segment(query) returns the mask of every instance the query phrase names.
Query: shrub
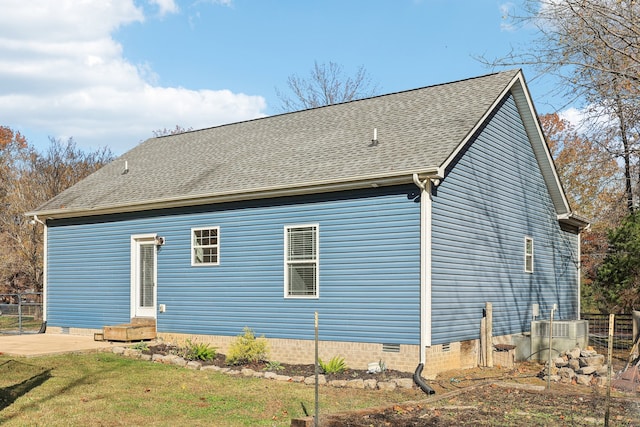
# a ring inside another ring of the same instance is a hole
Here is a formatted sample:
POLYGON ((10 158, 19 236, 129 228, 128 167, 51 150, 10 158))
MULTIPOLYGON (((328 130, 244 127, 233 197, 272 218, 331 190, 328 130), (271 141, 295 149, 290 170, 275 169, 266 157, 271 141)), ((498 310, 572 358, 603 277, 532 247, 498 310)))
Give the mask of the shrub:
POLYGON ((328 363, 324 363, 320 358, 318 361, 320 367, 324 373, 328 374, 341 373, 348 369, 348 368, 343 357, 334 356, 328 363))
POLYGON ((253 363, 264 360, 267 360, 268 352, 268 344, 264 336, 256 338, 252 329, 246 326, 242 335, 237 336, 230 346, 226 358, 226 363, 230 365, 235 365, 253 363))
POLYGON ((146 342, 142 341, 139 341, 141 342, 131 345, 131 348, 136 350, 145 351, 149 349, 148 345, 146 342))
POLYGON ((280 362, 276 361, 269 361, 265 367, 264 368, 265 371, 280 371, 285 369, 285 368, 280 362))
POLYGON ((188 339, 186 346, 184 350, 184 358, 190 360, 199 360, 206 361, 213 360, 216 356, 216 349, 208 344, 206 343, 195 343, 188 339))

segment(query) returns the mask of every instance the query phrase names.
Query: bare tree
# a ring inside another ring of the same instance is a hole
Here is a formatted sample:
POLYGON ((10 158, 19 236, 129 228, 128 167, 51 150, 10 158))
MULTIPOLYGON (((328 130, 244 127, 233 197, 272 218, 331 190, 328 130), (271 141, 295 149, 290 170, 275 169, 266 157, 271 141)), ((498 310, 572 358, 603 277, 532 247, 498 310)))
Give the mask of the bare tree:
POLYGON ((172 129, 165 128, 156 130, 153 131, 153 136, 156 137, 160 137, 174 135, 178 134, 192 131, 193 129, 192 127, 186 128, 181 127, 183 126, 177 125, 172 129))
POLYGON ((370 78, 363 66, 359 67, 353 76, 346 76, 341 65, 330 61, 328 64, 316 62, 308 77, 301 77, 295 74, 288 77, 287 84, 290 93, 284 93, 276 88, 276 93, 281 101, 281 110, 286 112, 312 108, 360 99, 376 95, 378 91, 377 85, 372 83, 370 78))
POLYGON ((42 255, 43 233, 40 225, 24 216, 25 212, 34 210, 38 206, 88 175, 112 159, 114 155, 106 148, 86 153, 78 148, 71 138, 65 142, 50 137, 50 145, 43 155, 25 143, 13 144, 10 151, 3 151, 3 160, 9 167, 10 173, 1 174, 0 187, 3 191, 0 195, 1 209, 0 214, 0 242, 4 250, 0 254, 0 285, 10 292, 19 292, 29 289, 40 291, 42 287, 43 262, 42 255))
POLYGON ((510 17, 517 26, 537 28, 538 38, 523 51, 513 50, 503 58, 489 60, 481 58, 486 64, 493 66, 533 65, 540 75, 552 74, 560 80, 559 88, 570 101, 579 101, 586 113, 582 132, 589 135, 590 140, 598 141, 609 154, 623 164, 624 171, 625 203, 628 211, 632 212, 637 204, 637 189, 640 185, 640 176, 634 177, 634 170, 640 166, 640 140, 638 136, 640 113, 640 0, 524 0, 523 14, 515 13, 510 17))

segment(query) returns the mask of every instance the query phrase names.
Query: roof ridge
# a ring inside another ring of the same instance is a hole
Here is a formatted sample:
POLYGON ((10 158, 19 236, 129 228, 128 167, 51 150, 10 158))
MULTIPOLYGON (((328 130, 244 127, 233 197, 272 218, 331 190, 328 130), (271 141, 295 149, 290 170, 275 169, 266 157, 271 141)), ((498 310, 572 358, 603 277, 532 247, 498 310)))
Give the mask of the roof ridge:
POLYGON ((522 69, 510 69, 508 70, 498 71, 478 76, 474 76, 452 81, 433 84, 416 88, 400 90, 392 92, 346 101, 299 110, 284 112, 272 115, 268 115, 234 122, 225 123, 198 129, 193 129, 184 131, 177 134, 173 134, 157 136, 149 139, 159 139, 171 137, 184 134, 201 132, 233 125, 237 125, 279 117, 323 109, 340 105, 344 105, 406 93, 409 93, 432 88, 457 84, 474 80, 482 79, 501 74, 511 73, 515 75, 522 69))

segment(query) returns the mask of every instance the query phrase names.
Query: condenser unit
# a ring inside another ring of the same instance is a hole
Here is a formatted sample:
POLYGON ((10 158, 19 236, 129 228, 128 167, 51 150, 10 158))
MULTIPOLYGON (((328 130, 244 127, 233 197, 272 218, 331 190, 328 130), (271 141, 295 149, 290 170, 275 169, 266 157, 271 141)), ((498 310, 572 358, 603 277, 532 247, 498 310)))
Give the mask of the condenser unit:
MULTIPOLYGON (((551 345, 552 350, 551 356, 556 357, 564 351, 570 350, 577 346, 584 350, 588 345, 588 320, 559 320, 552 322, 553 326, 551 345)), ((548 358, 550 324, 550 320, 539 320, 531 322, 531 360, 546 361, 548 358)))

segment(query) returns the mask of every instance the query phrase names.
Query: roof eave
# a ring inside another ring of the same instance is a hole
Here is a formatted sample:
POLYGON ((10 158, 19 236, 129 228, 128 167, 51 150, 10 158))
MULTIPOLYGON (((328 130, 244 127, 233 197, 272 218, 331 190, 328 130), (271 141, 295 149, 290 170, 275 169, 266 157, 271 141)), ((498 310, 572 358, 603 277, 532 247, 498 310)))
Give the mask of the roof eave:
POLYGON ((580 230, 584 230, 590 228, 590 222, 586 219, 572 212, 566 214, 558 215, 558 220, 559 222, 576 228, 580 230))
POLYGON ((36 210, 24 214, 31 217, 37 216, 44 220, 72 218, 126 213, 213 204, 262 199, 295 196, 389 186, 413 183, 413 174, 418 174, 422 178, 442 178, 440 168, 416 171, 405 171, 389 175, 370 175, 342 181, 321 181, 289 187, 264 187, 249 191, 218 193, 182 197, 166 198, 146 201, 141 203, 122 204, 84 209, 64 209, 36 210))

